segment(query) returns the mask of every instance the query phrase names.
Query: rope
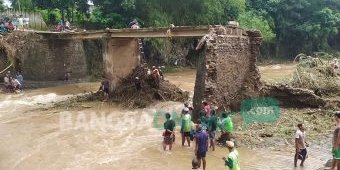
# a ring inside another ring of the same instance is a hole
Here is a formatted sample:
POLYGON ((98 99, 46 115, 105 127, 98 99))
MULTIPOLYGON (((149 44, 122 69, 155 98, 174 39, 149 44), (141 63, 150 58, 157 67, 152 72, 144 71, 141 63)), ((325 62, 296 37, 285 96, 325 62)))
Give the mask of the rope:
POLYGON ((11 67, 13 64, 12 62, 11 64, 2 71, 0 73, 1 74, 11 67))

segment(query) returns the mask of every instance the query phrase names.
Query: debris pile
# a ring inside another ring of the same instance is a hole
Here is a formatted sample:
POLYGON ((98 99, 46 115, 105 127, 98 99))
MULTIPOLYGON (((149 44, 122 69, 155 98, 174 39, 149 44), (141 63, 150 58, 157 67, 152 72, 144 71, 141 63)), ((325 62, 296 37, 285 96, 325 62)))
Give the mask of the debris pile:
POLYGON ((293 87, 309 89, 313 90, 319 96, 323 95, 330 96, 340 94, 340 79, 338 76, 337 70, 334 65, 335 64, 328 61, 323 60, 319 58, 314 58, 310 56, 307 56, 303 54, 298 54, 293 62, 298 62, 297 67, 292 80, 291 84, 293 87))
POLYGON ((178 101, 183 102, 187 100, 189 96, 189 92, 183 91, 171 83, 167 80, 159 80, 159 85, 148 73, 148 68, 145 66, 139 66, 133 70, 132 74, 126 78, 122 79, 121 86, 114 92, 113 97, 120 101, 123 106, 130 108, 143 108, 157 101, 178 101), (138 90, 136 83, 139 83, 141 88, 138 90))
MULTIPOLYGON (((164 80, 160 79, 159 84, 148 74, 148 70, 147 66, 142 65, 135 68, 132 74, 126 78, 122 78, 120 85, 111 95, 111 100, 120 103, 123 107, 130 108, 144 108, 158 101, 175 101, 184 102, 188 100, 189 96, 189 92, 183 91, 174 85, 169 82, 168 80, 164 80), (140 89, 139 86, 135 84, 140 84, 140 89)), ((100 99, 100 92, 99 92, 86 97, 90 100, 96 100, 100 99)))
POLYGON ((267 96, 274 97, 280 101, 281 106, 297 108, 303 108, 307 107, 316 108, 323 107, 326 105, 326 101, 325 101, 320 97, 314 94, 314 92, 310 90, 302 88, 297 88, 291 87, 285 84, 281 84, 271 85, 266 84, 262 87, 261 91, 261 95, 263 96, 267 96))

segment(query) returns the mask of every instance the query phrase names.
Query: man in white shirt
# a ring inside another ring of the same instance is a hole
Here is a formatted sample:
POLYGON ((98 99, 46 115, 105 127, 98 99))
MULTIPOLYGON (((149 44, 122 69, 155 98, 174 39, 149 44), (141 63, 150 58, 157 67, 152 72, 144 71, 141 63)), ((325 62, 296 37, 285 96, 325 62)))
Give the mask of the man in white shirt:
POLYGON ((295 145, 296 151, 294 159, 294 166, 297 167, 297 160, 300 159, 301 161, 300 166, 302 167, 305 160, 307 156, 307 153, 306 146, 308 146, 308 144, 305 140, 305 127, 303 123, 299 123, 298 125, 298 129, 295 134, 294 139, 295 137, 295 145))

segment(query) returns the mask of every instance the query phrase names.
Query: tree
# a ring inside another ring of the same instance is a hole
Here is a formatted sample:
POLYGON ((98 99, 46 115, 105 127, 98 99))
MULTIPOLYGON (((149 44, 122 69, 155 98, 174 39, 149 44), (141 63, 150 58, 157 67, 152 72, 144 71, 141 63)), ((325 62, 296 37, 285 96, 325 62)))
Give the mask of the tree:
POLYGON ((10 0, 11 4, 13 8, 18 10, 27 9, 25 10, 29 9, 32 9, 33 7, 33 5, 32 0, 10 0))

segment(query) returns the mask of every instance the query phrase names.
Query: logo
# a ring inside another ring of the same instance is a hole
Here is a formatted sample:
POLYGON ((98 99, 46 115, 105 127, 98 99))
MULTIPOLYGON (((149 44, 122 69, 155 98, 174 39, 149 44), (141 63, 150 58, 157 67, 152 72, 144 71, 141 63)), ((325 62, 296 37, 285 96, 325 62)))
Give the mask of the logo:
POLYGON ((256 122, 261 123, 271 123, 276 121, 279 117, 281 112, 279 102, 277 99, 273 98, 254 98, 256 99, 251 99, 243 101, 241 104, 241 116, 245 124, 248 124, 256 122))

